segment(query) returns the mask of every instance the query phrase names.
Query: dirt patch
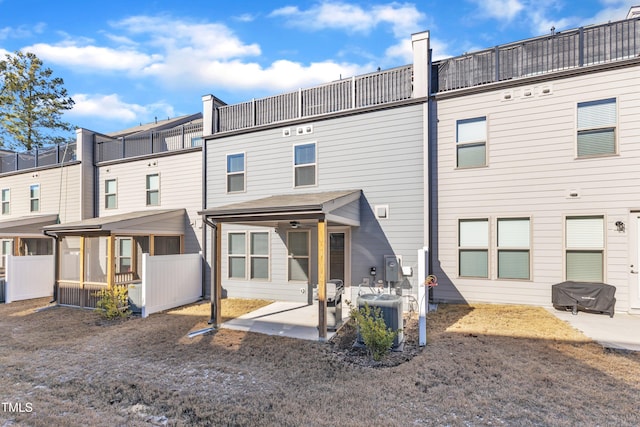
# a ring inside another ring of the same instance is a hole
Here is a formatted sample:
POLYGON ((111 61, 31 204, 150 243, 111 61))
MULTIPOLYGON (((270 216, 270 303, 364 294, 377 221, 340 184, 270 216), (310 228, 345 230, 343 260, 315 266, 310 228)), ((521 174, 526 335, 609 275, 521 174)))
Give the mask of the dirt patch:
MULTIPOLYGON (((209 304, 198 304, 141 318, 106 323, 94 311, 48 305, 45 299, 0 305, 0 426, 18 425, 39 426, 148 426, 152 425, 185 426, 227 425, 232 426, 438 425, 459 426, 510 425, 527 426, 640 425, 636 396, 640 395, 640 354, 607 351, 541 308, 485 305, 441 305, 427 316, 427 347, 415 346, 414 318, 407 321, 405 351, 391 354, 379 364, 372 365, 365 354, 351 346, 356 332, 347 324, 333 341, 323 343, 223 329, 188 338, 188 333, 208 327, 209 304)), ((222 315, 228 319, 254 306, 246 301, 223 300, 222 315)))

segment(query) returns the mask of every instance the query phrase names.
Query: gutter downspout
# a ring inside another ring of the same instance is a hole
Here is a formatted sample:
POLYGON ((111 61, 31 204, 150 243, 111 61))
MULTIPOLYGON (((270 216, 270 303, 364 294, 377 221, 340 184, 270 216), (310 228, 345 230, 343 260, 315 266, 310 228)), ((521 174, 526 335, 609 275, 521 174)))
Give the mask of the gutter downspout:
MULTIPOLYGON (((202 161, 201 196, 202 198, 201 203, 202 211, 206 210, 207 206, 206 194, 207 168, 206 149, 207 139, 203 137, 202 156, 202 161)), ((202 271, 201 284, 202 298, 206 297, 206 270, 208 257, 206 233, 206 227, 202 227, 202 233, 201 237, 202 245, 202 266, 201 273, 202 271)), ((204 215, 203 218, 207 218, 204 215)))

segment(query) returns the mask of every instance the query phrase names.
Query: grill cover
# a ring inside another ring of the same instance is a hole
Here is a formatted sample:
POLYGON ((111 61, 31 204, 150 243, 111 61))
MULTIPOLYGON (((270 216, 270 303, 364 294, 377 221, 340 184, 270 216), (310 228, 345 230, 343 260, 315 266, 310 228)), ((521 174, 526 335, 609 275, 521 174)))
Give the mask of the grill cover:
POLYGON ((606 313, 613 317, 615 304, 615 287, 604 283, 582 282, 568 281, 552 285, 552 303, 555 308, 560 309, 572 308, 573 314, 577 314, 578 309, 606 313))

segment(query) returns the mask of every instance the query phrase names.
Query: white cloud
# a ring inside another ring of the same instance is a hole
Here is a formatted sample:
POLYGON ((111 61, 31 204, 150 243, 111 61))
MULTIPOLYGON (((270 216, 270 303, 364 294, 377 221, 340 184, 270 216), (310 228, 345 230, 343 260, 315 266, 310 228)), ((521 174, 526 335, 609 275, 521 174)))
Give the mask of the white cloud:
POLYGON ((39 43, 22 49, 34 53, 42 60, 73 67, 78 71, 88 70, 93 71, 124 71, 133 73, 145 70, 163 59, 161 54, 146 54, 129 48, 125 49, 102 47, 90 45, 85 46, 63 43, 54 45, 39 43))
POLYGON ((39 34, 43 32, 46 27, 46 23, 38 23, 30 27, 23 25, 16 27, 8 27, 0 28, 0 40, 12 38, 16 39, 29 37, 35 34, 39 34))
POLYGON ((420 30, 419 23, 424 18, 424 14, 411 4, 390 3, 385 5, 377 5, 365 10, 362 6, 339 2, 326 1, 321 3, 306 10, 302 10, 295 6, 288 6, 273 11, 269 16, 287 18, 287 24, 298 28, 315 30, 330 29, 338 29, 350 32, 368 33, 381 24, 389 24, 395 37, 406 37, 406 35, 420 30))
MULTIPOLYGON (((488 17, 493 19, 510 21, 524 9, 525 9, 525 5, 519 0, 472 0, 478 6, 480 13, 483 17, 488 17)), ((538 5, 535 9, 539 9, 538 5)))
POLYGON ((72 96, 75 102, 73 109, 66 113, 66 116, 79 118, 90 117, 100 117, 107 121, 116 121, 125 123, 138 121, 141 117, 145 119, 152 116, 169 117, 174 116, 174 111, 171 105, 164 103, 159 103, 147 105, 132 104, 124 102, 118 94, 83 94, 79 93, 72 96))

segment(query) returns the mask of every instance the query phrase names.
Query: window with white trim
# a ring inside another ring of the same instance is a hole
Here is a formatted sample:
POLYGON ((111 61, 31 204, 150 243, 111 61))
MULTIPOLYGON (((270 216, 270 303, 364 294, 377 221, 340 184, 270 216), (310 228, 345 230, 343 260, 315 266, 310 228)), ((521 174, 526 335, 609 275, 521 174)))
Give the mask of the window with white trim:
POLYGON ((249 232, 250 246, 250 264, 249 269, 250 275, 250 279, 269 279, 269 232, 249 232))
POLYGON ((487 278, 489 270, 489 221, 486 219, 463 219, 459 220, 459 242, 458 246, 459 274, 460 277, 472 277, 487 278))
POLYGON ((236 192, 241 192, 245 191, 245 154, 243 153, 227 154, 227 167, 226 171, 227 183, 227 193, 236 192))
POLYGON ((307 144, 294 145, 294 186, 296 187, 316 185, 317 168, 316 155, 316 143, 307 143, 307 144))
POLYGON ((146 206, 155 206, 159 205, 159 174, 151 174, 146 176, 146 206))
POLYGON ((269 279, 270 275, 270 253, 269 232, 230 232, 227 234, 228 278, 239 279, 246 279, 248 274, 250 279, 269 279))
POLYGON ((498 218, 497 223, 497 277, 500 279, 522 279, 526 280, 530 279, 530 218, 498 218))
POLYGON ((118 237, 115 238, 116 250, 116 273, 124 273, 132 271, 133 263, 133 242, 132 238, 118 237))
POLYGON ((30 212, 39 212, 40 210, 40 184, 34 184, 30 185, 30 212))
POLYGON ((566 280, 575 281, 600 282, 604 281, 604 241, 605 237, 604 228, 604 216, 578 216, 576 217, 567 217, 565 225, 565 270, 566 280))
POLYGON ((577 103, 577 158, 588 157, 616 154, 617 150, 616 137, 617 115, 616 98, 577 103))
POLYGON ((486 127, 486 117, 479 117, 470 119, 458 120, 456 124, 456 167, 463 168, 486 166, 487 162, 486 149, 487 136, 486 127))
POLYGON ((1 211, 2 215, 6 215, 10 214, 10 189, 6 188, 1 190, 1 199, 2 207, 1 211))
POLYGON ((228 278, 245 279, 246 277, 246 232, 230 232, 228 235, 227 249, 228 259, 228 278))
POLYGON ((288 281, 303 281, 308 283, 309 279, 309 263, 310 259, 309 238, 309 231, 287 231, 288 263, 288 281))
POLYGON ((117 206, 117 183, 116 179, 106 179, 105 182, 105 209, 115 209, 117 206))

